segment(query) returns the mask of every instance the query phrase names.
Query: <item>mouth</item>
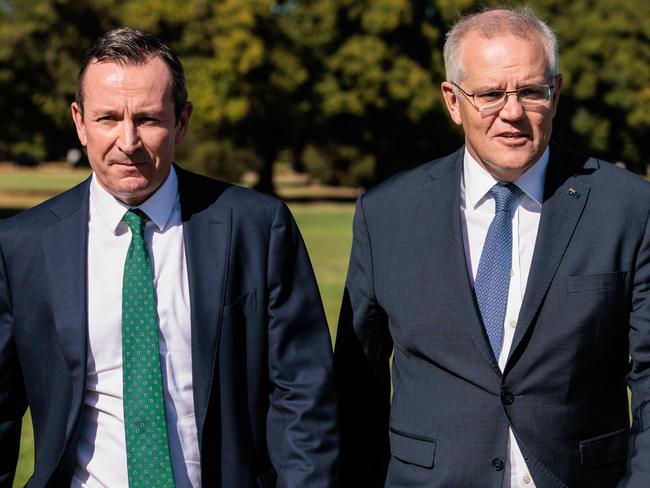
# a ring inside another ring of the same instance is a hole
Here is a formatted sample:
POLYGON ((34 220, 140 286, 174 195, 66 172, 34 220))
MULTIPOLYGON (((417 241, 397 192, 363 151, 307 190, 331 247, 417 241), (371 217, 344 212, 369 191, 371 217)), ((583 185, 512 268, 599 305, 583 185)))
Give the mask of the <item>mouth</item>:
POLYGON ((504 144, 514 146, 523 144, 531 140, 531 138, 529 134, 522 132, 505 132, 497 134, 496 138, 504 144))
POLYGON ((149 162, 147 161, 133 161, 130 160, 126 161, 112 161, 111 164, 114 165, 120 166, 135 167, 146 164, 149 162))

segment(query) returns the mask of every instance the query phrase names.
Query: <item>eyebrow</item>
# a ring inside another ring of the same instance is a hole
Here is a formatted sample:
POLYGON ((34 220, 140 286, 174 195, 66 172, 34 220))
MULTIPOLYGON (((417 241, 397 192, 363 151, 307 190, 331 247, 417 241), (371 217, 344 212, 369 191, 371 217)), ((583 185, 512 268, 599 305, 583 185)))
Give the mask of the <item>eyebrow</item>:
MULTIPOLYGON (((539 85, 552 84, 552 81, 550 81, 545 77, 541 77, 537 79, 526 81, 518 82, 516 90, 525 87, 539 85)), ((484 84, 474 89, 474 92, 480 91, 501 90, 506 90, 506 88, 503 88, 500 82, 494 82, 494 84, 484 84)))
MULTIPOLYGON (((139 118, 147 116, 153 116, 161 118, 165 115, 165 110, 161 108, 156 108, 146 109, 146 108, 132 113, 133 118, 139 118)), ((94 117, 109 115, 122 116, 123 112, 122 110, 117 110, 110 108, 96 108, 89 111, 90 115, 94 117)))

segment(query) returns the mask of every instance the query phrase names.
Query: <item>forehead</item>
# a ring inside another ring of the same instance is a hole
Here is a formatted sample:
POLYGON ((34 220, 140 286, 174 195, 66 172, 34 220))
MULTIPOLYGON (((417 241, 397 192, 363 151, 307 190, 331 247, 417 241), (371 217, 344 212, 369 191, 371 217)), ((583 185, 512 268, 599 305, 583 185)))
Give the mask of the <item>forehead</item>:
POLYGON ((135 63, 127 64, 110 60, 100 61, 94 60, 88 66, 84 74, 82 87, 85 104, 112 98, 125 98, 136 99, 146 103, 163 103, 167 101, 172 101, 171 92, 171 77, 168 67, 160 58, 152 57, 144 63, 135 63))
POLYGON ((548 71, 547 58, 545 47, 540 37, 536 35, 532 35, 526 38, 508 34, 489 38, 474 34, 470 34, 463 42, 460 52, 465 79, 483 79, 496 82, 507 81, 511 79, 518 81, 538 81, 545 76, 548 71))

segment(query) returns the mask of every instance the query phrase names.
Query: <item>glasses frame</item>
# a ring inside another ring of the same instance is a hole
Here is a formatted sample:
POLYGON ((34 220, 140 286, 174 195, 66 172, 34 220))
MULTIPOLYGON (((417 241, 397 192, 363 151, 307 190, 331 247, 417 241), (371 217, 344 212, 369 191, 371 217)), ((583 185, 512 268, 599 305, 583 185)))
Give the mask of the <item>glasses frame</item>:
MULTIPOLYGON (((449 82, 463 94, 475 110, 480 113, 488 113, 499 112, 507 104, 508 96, 513 94, 516 95, 517 100, 524 108, 527 105, 521 101, 519 96, 519 92, 529 88, 532 86, 539 86, 546 87, 549 93, 549 97, 547 101, 539 104, 529 105, 527 106, 540 106, 550 102, 552 100, 553 92, 555 88, 555 84, 548 84, 530 85, 522 87, 516 90, 504 91, 503 101, 502 105, 496 105, 493 107, 481 109, 478 108, 474 99, 477 93, 469 93, 464 90, 455 82, 449 82)), ((502 90, 493 90, 497 92, 502 90)))

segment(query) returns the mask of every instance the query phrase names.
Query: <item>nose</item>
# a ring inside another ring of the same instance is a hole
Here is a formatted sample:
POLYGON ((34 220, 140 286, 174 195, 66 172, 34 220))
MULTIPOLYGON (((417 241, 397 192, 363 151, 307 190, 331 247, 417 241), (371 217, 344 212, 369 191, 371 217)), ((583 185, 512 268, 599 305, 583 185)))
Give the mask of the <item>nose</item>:
POLYGON ((122 124, 121 132, 118 141, 118 147, 123 153, 130 155, 142 148, 142 142, 137 125, 130 120, 125 119, 122 124))
POLYGON ((514 93, 510 92, 506 94, 506 98, 505 103, 500 112, 499 111, 499 115, 502 119, 509 120, 520 120, 524 115, 524 108, 519 100, 516 92, 514 93))

